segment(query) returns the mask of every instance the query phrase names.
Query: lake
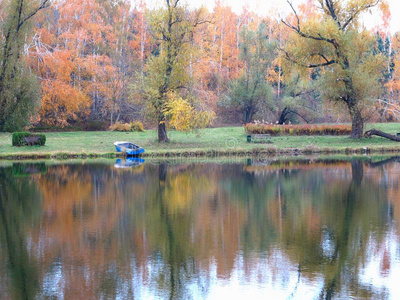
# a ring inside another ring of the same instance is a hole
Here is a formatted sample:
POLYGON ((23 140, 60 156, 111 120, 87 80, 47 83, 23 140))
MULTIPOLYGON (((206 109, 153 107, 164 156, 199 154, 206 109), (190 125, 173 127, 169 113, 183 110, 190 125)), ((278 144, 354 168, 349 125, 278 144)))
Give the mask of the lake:
POLYGON ((24 162, 2 162, 0 166, 0 299, 267 299, 312 299, 319 298, 350 299, 400 299, 400 157, 364 157, 360 159, 341 157, 324 160, 316 158, 280 159, 239 159, 212 161, 141 161, 107 160, 24 162))

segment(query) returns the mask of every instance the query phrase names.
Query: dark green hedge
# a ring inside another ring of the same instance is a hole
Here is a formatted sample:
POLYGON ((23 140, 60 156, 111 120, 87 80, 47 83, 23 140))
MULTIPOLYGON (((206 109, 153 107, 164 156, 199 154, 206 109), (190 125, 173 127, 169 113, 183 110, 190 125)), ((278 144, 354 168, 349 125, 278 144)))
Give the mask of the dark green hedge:
POLYGON ((34 134, 27 132, 16 132, 12 134, 12 145, 16 147, 25 146, 36 146, 34 145, 40 146, 44 146, 46 142, 46 136, 43 134, 34 134))

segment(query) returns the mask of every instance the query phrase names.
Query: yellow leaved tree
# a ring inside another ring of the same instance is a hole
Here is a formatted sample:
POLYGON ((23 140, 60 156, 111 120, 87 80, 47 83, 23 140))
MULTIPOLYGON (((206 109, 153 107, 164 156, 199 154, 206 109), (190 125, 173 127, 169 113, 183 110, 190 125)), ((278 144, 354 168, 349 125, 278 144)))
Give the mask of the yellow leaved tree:
POLYGON ((207 22, 203 17, 204 13, 203 9, 191 11, 184 5, 181 5, 180 0, 165 0, 165 8, 152 10, 149 15, 149 21, 152 34, 158 45, 157 51, 148 59, 145 70, 145 86, 144 91, 146 99, 150 105, 157 123, 159 142, 168 142, 166 118, 165 112, 172 110, 167 108, 168 96, 171 93, 177 93, 187 88, 189 77, 187 67, 190 63, 190 49, 194 48, 192 43, 193 39, 193 35, 197 27, 207 22))
POLYGON ((164 109, 164 113, 168 121, 168 125, 180 131, 188 132, 207 127, 212 122, 215 117, 215 112, 200 111, 195 109, 189 102, 178 95, 171 93, 168 96, 168 100, 166 104, 164 109))

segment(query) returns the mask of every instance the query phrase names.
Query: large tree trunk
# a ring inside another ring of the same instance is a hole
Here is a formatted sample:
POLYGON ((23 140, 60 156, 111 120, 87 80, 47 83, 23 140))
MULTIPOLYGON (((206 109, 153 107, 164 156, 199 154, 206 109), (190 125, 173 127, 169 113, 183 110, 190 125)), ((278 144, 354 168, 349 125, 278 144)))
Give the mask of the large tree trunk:
POLYGON ((245 110, 244 117, 244 123, 247 124, 252 122, 253 116, 253 111, 251 107, 247 107, 245 110))
POLYGON ((296 115, 305 121, 307 124, 310 123, 309 120, 308 120, 296 111, 291 109, 287 107, 285 107, 281 113, 279 118, 278 123, 280 125, 284 125, 288 123, 289 121, 289 117, 292 115, 296 115))
POLYGON ((363 137, 364 125, 364 121, 361 113, 358 107, 356 102, 352 100, 348 101, 348 106, 352 121, 352 129, 351 138, 354 139, 359 139, 363 137))
POLYGON ((288 114, 289 116, 289 111, 287 107, 285 107, 281 113, 279 118, 278 123, 279 125, 283 125, 287 122, 288 114))
POLYGON ((167 133, 166 126, 165 122, 161 121, 163 122, 159 122, 158 129, 158 141, 161 142, 169 142, 169 139, 167 133))

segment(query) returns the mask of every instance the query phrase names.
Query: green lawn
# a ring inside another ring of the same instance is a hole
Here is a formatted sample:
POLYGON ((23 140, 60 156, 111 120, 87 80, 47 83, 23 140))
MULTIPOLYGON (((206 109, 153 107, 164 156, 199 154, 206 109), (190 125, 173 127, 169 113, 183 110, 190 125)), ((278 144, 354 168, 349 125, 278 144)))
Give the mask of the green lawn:
MULTIPOLYGON (((377 137, 369 139, 353 140, 346 136, 342 137, 322 136, 278 137, 271 138, 272 144, 247 143, 243 127, 226 127, 222 128, 205 129, 198 135, 172 131, 168 132, 171 142, 166 144, 159 144, 156 140, 156 132, 152 130, 141 133, 99 132, 78 132, 46 133, 47 138, 46 147, 26 147, 16 148, 11 146, 11 134, 0 133, 0 156, 8 156, 13 155, 17 156, 36 155, 53 155, 61 153, 70 154, 100 154, 115 153, 113 142, 118 141, 130 141, 144 147, 148 155, 156 155, 168 153, 173 154, 191 152, 206 152, 211 151, 223 153, 242 153, 248 151, 258 151, 266 149, 279 152, 294 148, 313 152, 332 150, 340 151, 360 149, 367 147, 373 151, 392 150, 400 150, 400 143, 377 137)), ((368 124, 367 129, 374 127, 393 134, 400 132, 400 124, 391 123, 389 124, 368 124)))

